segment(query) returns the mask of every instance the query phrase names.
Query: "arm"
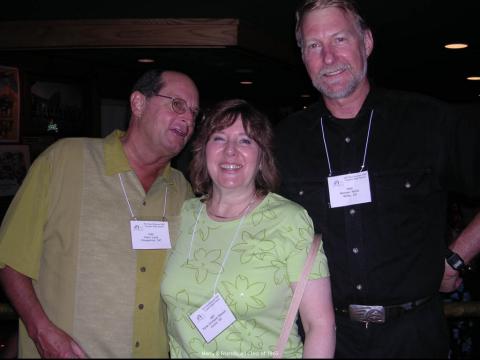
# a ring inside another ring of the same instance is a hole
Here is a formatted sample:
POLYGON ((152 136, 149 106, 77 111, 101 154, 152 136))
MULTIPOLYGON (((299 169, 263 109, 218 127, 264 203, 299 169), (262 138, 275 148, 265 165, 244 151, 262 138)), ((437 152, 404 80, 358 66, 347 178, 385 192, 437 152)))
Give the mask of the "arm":
MULTIPOLYGON (((330 281, 329 277, 322 278, 308 281, 300 304, 299 311, 305 332, 305 340, 303 358, 333 358, 335 347, 335 319, 331 296, 330 281)), ((293 291, 297 284, 292 284, 293 291)))
MULTIPOLYGON (((480 212, 479 212, 451 245, 449 246, 451 250, 459 254, 460 257, 468 264, 480 251, 480 212)), ((452 267, 445 262, 445 270, 440 289, 441 292, 451 292, 458 288, 463 280, 460 277, 460 273, 452 268, 452 267)))
POLYGON ((86 354, 74 340, 67 334, 52 323, 48 318, 34 291, 31 278, 24 275, 7 266, 0 270, 0 281, 8 298, 19 315, 26 327, 29 335, 34 342, 42 358, 87 358, 86 354))

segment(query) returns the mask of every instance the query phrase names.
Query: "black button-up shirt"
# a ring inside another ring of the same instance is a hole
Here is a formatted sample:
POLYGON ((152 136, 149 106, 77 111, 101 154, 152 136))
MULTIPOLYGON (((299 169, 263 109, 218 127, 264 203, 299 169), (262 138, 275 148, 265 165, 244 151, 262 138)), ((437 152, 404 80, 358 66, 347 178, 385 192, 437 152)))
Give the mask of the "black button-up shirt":
POLYGON ((376 89, 371 91, 356 119, 335 119, 321 101, 303 111, 293 114, 278 125, 276 131, 276 154, 282 178, 281 194, 305 207, 313 220, 316 232, 321 232, 331 273, 333 299, 336 306, 344 307, 350 304, 387 305, 398 304, 432 295, 438 291, 444 270, 444 257, 446 242, 446 217, 447 193, 451 190, 478 196, 480 185, 480 119, 462 119, 446 104, 426 96, 402 92, 376 89), (373 114, 365 164, 369 174, 372 202, 336 208, 330 208, 327 181, 329 169, 322 133, 321 118, 333 176, 360 171, 364 156, 369 120, 373 108, 373 114))

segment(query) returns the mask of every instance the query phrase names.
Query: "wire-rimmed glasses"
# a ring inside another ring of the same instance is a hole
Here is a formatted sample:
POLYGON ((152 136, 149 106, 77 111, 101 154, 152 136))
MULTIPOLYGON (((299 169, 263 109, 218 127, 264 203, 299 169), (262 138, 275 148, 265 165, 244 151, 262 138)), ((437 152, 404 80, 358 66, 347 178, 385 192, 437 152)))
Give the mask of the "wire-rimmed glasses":
POLYGON ((190 108, 187 104, 186 101, 180 98, 158 94, 155 94, 155 96, 166 98, 171 100, 171 107, 174 112, 178 114, 183 114, 188 110, 190 111, 194 119, 196 119, 200 112, 200 110, 198 107, 194 108, 190 108))

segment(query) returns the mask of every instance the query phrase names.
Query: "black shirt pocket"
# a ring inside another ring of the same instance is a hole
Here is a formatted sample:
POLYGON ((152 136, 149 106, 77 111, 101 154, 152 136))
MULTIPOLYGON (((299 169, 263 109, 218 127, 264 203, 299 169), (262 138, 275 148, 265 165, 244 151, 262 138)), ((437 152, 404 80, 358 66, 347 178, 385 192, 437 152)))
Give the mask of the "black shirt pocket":
POLYGON ((428 234, 433 212, 438 211, 432 208, 438 203, 435 199, 435 193, 432 183, 432 171, 427 168, 424 169, 404 169, 374 173, 372 181, 372 201, 374 205, 377 220, 376 225, 381 234, 381 238, 395 240, 387 246, 396 245, 400 248, 407 248, 414 245, 428 234))
POLYGON ((421 206, 424 199, 430 195, 433 189, 432 184, 432 171, 428 168, 424 169, 407 169, 391 171, 378 172, 373 174, 373 197, 375 202, 384 210, 392 210, 398 207, 421 206))

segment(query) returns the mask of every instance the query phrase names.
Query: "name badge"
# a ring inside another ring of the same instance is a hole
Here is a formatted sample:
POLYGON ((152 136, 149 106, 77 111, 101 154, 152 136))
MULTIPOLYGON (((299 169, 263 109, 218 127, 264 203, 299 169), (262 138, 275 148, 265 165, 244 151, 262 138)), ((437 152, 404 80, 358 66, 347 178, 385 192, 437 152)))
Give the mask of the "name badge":
POLYGON ((330 177, 328 177, 328 185, 330 200, 330 204, 331 208, 341 207, 371 202, 371 195, 368 171, 353 173, 330 177))
POLYGON ((171 244, 169 236, 168 222, 164 221, 145 221, 131 220, 130 223, 132 243, 132 249, 171 249, 171 244))
POLYGON ((236 319, 221 295, 217 293, 200 308, 190 315, 190 319, 208 344, 210 342, 232 324, 236 321, 236 319))

